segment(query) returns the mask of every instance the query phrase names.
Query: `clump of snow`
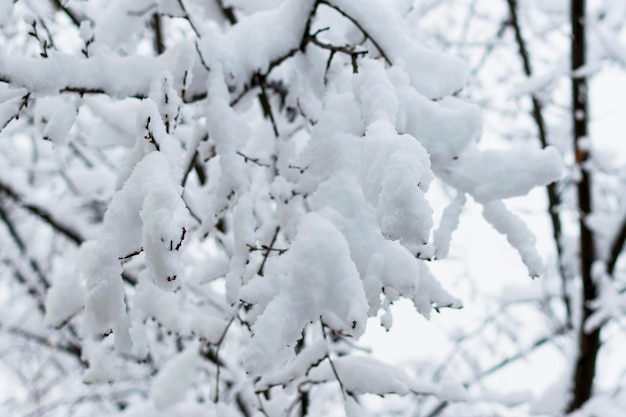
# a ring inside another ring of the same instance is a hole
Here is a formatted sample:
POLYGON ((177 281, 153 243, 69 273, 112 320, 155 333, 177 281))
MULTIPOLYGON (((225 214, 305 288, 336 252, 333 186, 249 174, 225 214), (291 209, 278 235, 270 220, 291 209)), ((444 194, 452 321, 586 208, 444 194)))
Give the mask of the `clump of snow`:
POLYGON ((460 154, 458 160, 446 175, 445 179, 456 188, 469 193, 479 201, 484 201, 508 198, 527 194, 534 187, 548 184, 561 178, 563 171, 560 155, 557 150, 551 147, 544 149, 523 148, 511 150, 489 150, 481 151, 473 147, 460 154))
MULTIPOLYGON (((134 313, 139 321, 153 318, 168 331, 187 336, 196 336, 210 343, 217 343, 222 337, 228 325, 226 320, 211 315, 199 308, 191 306, 174 293, 162 291, 155 286, 150 280, 141 278, 134 297, 134 313)), ((137 335, 140 339, 143 335, 137 335)))
POLYGON ((330 4, 345 12, 355 20, 367 32, 386 55, 391 64, 404 64, 412 83, 419 92, 429 98, 441 98, 461 89, 465 83, 467 72, 464 64, 458 58, 446 55, 426 48, 418 44, 408 35, 408 31, 396 10, 374 0, 364 0, 357 3, 346 0, 330 0, 330 4))
POLYGON ((438 392, 438 396, 441 400, 445 401, 456 402, 461 402, 468 401, 470 397, 468 392, 464 385, 458 382, 454 381, 443 381, 439 386, 438 392))
POLYGON ((311 0, 286 0, 274 9, 255 13, 240 20, 237 25, 230 27, 224 32, 214 26, 207 26, 208 34, 197 44, 207 64, 213 70, 221 65, 224 73, 229 78, 225 81, 233 90, 240 91, 244 83, 256 73, 265 73, 273 61, 293 50, 297 50, 304 35, 303 30, 315 1, 311 0), (261 32, 264 36, 255 36, 261 32))
POLYGON ((77 110, 75 106, 63 97, 45 97, 36 101, 36 120, 41 124, 42 130, 42 135, 44 139, 49 140, 56 144, 65 144, 68 140, 68 134, 71 128, 74 124, 77 116, 77 110))
POLYGON ((98 240, 85 245, 89 260, 84 271, 87 280, 86 311, 89 317, 92 331, 102 333, 112 329, 119 347, 125 351, 130 350, 129 324, 124 301, 124 294, 121 277, 120 259, 145 251, 147 265, 153 281, 159 287, 172 290, 178 286, 176 280, 180 273, 179 251, 182 246, 187 228, 188 214, 186 207, 180 196, 182 187, 172 181, 172 173, 166 158, 161 152, 151 152, 139 162, 121 190, 116 193, 105 215, 101 236, 98 240))
POLYGON ((543 270, 543 262, 535 247, 535 238, 524 222, 508 210, 502 201, 492 201, 483 205, 483 217, 499 232, 505 235, 512 246, 517 249, 531 276, 536 277, 542 274, 543 270))
POLYGON ((343 236, 332 223, 318 215, 312 213, 304 216, 298 228, 298 233, 288 252, 280 257, 269 259, 266 268, 266 276, 276 278, 278 293, 269 303, 252 328, 254 334, 245 353, 245 365, 248 372, 255 376, 273 369, 293 359, 295 343, 301 336, 302 330, 308 323, 322 320, 332 328, 357 338, 363 333, 367 319, 368 306, 360 281, 358 272, 350 257, 349 248, 343 236))
MULTIPOLYGON (((174 88, 178 91, 182 91, 183 80, 193 61, 193 46, 183 42, 169 49, 163 54, 157 57, 151 57, 134 55, 128 56, 119 56, 103 51, 86 60, 81 56, 56 52, 45 59, 16 56, 0 52, 0 78, 11 80, 13 86, 27 88, 30 92, 45 95, 57 94, 62 90, 75 87, 79 89, 101 91, 113 97, 122 98, 137 96, 146 97, 150 94, 152 81, 159 79, 164 72, 168 71, 172 74, 174 88)), ((96 29, 96 40, 99 33, 96 29)))
POLYGON ((47 325, 55 327, 60 325, 81 311, 84 306, 84 287, 79 275, 75 268, 69 268, 61 266, 59 272, 52 275, 52 284, 46 293, 45 308, 46 312, 45 321, 47 325))
MULTIPOLYGON (((334 366, 345 390, 357 395, 364 394, 375 394, 382 395, 392 393, 403 395, 407 394, 410 389, 408 376, 404 372, 399 369, 369 357, 353 356, 346 356, 333 359, 334 366)), ((335 381, 336 377, 329 362, 325 361, 309 373, 309 377, 314 381, 335 381)))
POLYGON ((107 3, 107 7, 97 15, 95 21, 94 36, 98 43, 112 47, 123 45, 131 40, 133 36, 142 26, 142 20, 145 21, 151 15, 148 13, 136 13, 152 6, 152 0, 136 0, 131 3, 126 2, 123 0, 114 0, 107 3))
POLYGON ((448 206, 444 211, 439 226, 433 236, 435 248, 435 257, 439 259, 447 258, 452 234, 458 225, 460 216, 466 201, 465 194, 459 193, 448 206))
POLYGON ((132 345, 129 330, 130 324, 126 312, 126 307, 124 301, 124 290, 121 278, 122 269, 113 247, 109 245, 102 245, 96 242, 91 241, 81 246, 81 257, 83 258, 84 268, 82 272, 86 280, 85 310, 86 316, 86 325, 91 333, 106 334, 113 331, 117 348, 123 352, 130 352, 132 345))
POLYGON ((0 104, 0 131, 5 128, 10 121, 15 118, 19 111, 22 105, 23 99, 22 97, 14 97, 3 100, 0 104))
POLYGON ((184 400, 187 392, 192 384, 196 368, 199 363, 198 346, 193 343, 182 352, 168 361, 161 369, 152 382, 150 390, 150 397, 155 406, 159 409, 169 408, 184 400))
POLYGON ((12 17, 13 11, 13 3, 15 3, 11 0, 0 0, 0 27, 5 25, 10 22, 12 17))
POLYGON ((94 33, 92 25, 90 21, 86 20, 85 20, 80 23, 79 32, 79 36, 83 41, 88 42, 92 41, 94 37, 94 33))

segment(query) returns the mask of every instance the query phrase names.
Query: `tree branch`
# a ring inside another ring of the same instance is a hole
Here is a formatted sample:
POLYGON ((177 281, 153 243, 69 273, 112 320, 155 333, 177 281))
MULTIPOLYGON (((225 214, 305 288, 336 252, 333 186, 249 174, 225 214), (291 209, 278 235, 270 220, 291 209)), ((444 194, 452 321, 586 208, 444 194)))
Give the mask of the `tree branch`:
POLYGON ((57 10, 59 10, 63 11, 70 20, 76 27, 80 27, 81 21, 82 19, 72 10, 66 6, 62 4, 63 3, 59 0, 51 0, 54 6, 57 10))
MULTIPOLYGON (((548 213, 551 222, 554 242, 556 247, 558 264, 562 285, 562 295, 567 317, 566 320, 567 326, 572 327, 572 312, 571 301, 567 284, 573 278, 566 268, 564 258, 564 250, 562 242, 562 224, 558 209, 560 204, 560 199, 555 182, 551 183, 546 186, 548 201, 548 213)), ((519 53, 523 66, 524 72, 527 77, 531 77, 533 73, 530 58, 524 37, 523 37, 517 12, 517 0, 507 0, 510 14, 510 22, 514 30, 519 53)), ((535 94, 531 94, 532 110, 532 116, 536 126, 539 140, 543 149, 549 146, 543 111, 541 103, 535 94)))
POLYGON ((622 221, 621 225, 617 234, 611 246, 610 251, 610 256, 607 262, 607 273, 611 276, 613 275, 618 259, 624 247, 626 240, 626 216, 622 221))
POLYGON ((0 323, 0 330, 5 332, 22 338, 35 343, 43 347, 50 349, 55 349, 73 356, 83 367, 87 368, 87 363, 82 358, 82 350, 80 346, 72 343, 66 345, 56 344, 44 337, 17 327, 7 326, 0 323))
POLYGON ((332 8, 338 12, 349 20, 372 42, 388 65, 392 65, 392 62, 386 54, 384 50, 373 37, 372 38, 369 34, 359 22, 339 7, 330 3, 326 0, 321 0, 318 2, 332 8))
MULTIPOLYGON (((575 367, 571 400, 566 411, 571 412, 579 408, 591 397, 595 378, 597 357, 600 347, 600 333, 602 325, 589 332, 585 332, 585 324, 594 312, 590 302, 597 298, 598 290, 592 276, 592 266, 596 258, 593 231, 586 225, 586 218, 592 211, 591 174, 586 163, 589 158, 588 147, 583 145, 588 133, 588 115, 587 102, 588 86, 586 76, 572 76, 571 83, 572 110, 571 114, 574 137, 573 144, 576 164, 581 173, 581 178, 577 185, 578 203, 580 211, 579 225, 580 233, 580 249, 582 284, 582 297, 581 301, 582 313, 578 335, 578 348, 577 361, 575 367)), ((586 14, 585 0, 571 0, 571 25, 572 29, 571 46, 571 71, 573 75, 586 64, 586 34, 584 21, 586 14)))
POLYGON ((275 230, 275 232, 269 245, 266 250, 261 264, 257 273, 259 276, 263 276, 265 264, 270 254, 273 250, 280 230, 280 228, 278 225, 275 230))
POLYGON ((157 12, 155 12, 152 17, 151 22, 151 26, 154 32, 154 37, 153 46, 154 50, 157 55, 161 55, 165 51, 165 47, 162 28, 162 22, 160 14, 157 12))
POLYGON ((64 236, 79 246, 84 240, 82 235, 72 227, 55 218, 52 214, 45 209, 34 204, 29 203, 8 185, 3 183, 0 180, 0 193, 4 194, 16 204, 23 209, 27 211, 46 223, 56 231, 64 236))

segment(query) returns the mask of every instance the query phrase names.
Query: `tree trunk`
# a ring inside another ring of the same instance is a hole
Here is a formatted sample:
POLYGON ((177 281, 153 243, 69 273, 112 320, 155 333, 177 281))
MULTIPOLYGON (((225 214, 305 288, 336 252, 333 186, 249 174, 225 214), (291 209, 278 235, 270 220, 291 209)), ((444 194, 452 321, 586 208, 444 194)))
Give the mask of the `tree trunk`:
POLYGON ((587 107, 587 80, 585 76, 581 76, 574 71, 585 66, 585 0, 571 0, 571 9, 572 41, 571 48, 572 90, 572 112, 574 143, 576 162, 581 175, 578 185, 578 199, 580 215, 579 225, 580 229, 580 252, 582 284, 582 312, 578 338, 578 354, 573 379, 572 397, 568 407, 568 411, 576 410, 586 402, 591 396, 595 374, 597 354, 600 347, 600 327, 590 332, 584 332, 584 324, 594 311, 589 306, 589 302, 597 297, 597 288, 592 276, 592 265, 595 259, 594 238, 592 231, 585 224, 586 216, 592 211, 591 188, 591 174, 585 164, 589 157, 587 139, 588 116, 587 107))

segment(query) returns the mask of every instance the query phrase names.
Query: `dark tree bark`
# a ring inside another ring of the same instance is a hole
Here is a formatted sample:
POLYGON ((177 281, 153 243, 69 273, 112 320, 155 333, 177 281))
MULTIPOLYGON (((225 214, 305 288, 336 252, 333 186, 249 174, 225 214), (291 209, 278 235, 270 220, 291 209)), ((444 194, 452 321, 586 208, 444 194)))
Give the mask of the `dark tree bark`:
POLYGON ((577 186, 580 217, 579 223, 580 231, 580 251, 582 288, 582 312, 578 338, 578 354, 573 377, 572 397, 567 410, 572 411, 581 407, 591 397, 595 375, 597 355, 600 347, 600 326, 592 331, 586 333, 583 326, 593 312, 589 304, 597 295, 597 288, 592 276, 592 265, 595 259, 594 238, 592 231, 585 225, 586 216, 592 211, 591 186, 591 174, 585 162, 589 159, 588 148, 585 143, 587 136, 588 119, 587 102, 587 78, 575 72, 586 64, 585 34, 585 0, 571 0, 571 22, 572 30, 571 53, 572 85, 572 117, 576 163, 581 175, 580 181, 577 186))

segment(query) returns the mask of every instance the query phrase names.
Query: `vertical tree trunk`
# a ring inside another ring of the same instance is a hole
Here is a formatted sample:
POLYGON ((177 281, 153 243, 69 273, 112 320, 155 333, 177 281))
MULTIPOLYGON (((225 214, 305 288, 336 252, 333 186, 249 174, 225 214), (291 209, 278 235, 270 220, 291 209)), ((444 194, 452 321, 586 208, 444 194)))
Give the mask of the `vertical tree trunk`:
POLYGON ((591 175, 585 163, 589 159, 587 141, 588 114, 587 109, 587 78, 574 72, 585 65, 585 0, 571 0, 571 16, 572 36, 571 51, 572 87, 572 112, 575 156, 577 165, 581 175, 578 185, 578 194, 580 217, 579 223, 580 229, 580 250, 582 285, 582 312, 578 338, 578 354, 573 379, 572 397, 568 407, 568 411, 576 410, 591 397, 595 374, 597 353, 600 347, 600 327, 588 333, 584 331, 584 324, 593 311, 589 306, 589 302, 597 297, 597 289, 592 277, 592 265, 595 259, 594 244, 594 237, 592 232, 585 224, 586 217, 592 210, 591 191, 591 175))

